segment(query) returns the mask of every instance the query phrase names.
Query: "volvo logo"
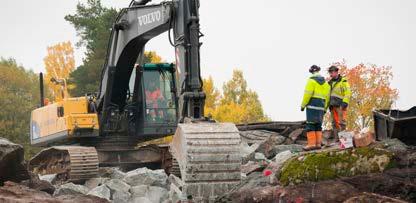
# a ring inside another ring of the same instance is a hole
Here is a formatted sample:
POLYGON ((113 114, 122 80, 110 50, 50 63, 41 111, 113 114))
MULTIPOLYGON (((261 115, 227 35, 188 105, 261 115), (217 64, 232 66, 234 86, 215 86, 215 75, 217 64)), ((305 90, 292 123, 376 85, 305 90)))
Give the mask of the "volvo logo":
POLYGON ((161 11, 155 11, 148 14, 144 15, 138 17, 139 26, 141 26, 149 24, 154 22, 158 22, 162 20, 162 16, 161 11))

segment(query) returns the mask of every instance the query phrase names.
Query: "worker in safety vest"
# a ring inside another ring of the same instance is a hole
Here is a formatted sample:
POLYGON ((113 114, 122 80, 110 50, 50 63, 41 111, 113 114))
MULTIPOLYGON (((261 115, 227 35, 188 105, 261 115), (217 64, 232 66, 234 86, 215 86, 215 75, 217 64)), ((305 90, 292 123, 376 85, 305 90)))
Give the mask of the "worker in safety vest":
POLYGON ((329 74, 331 78, 329 84, 331 88, 330 95, 330 103, 329 107, 331 112, 332 122, 333 135, 338 142, 338 132, 346 130, 346 119, 347 107, 348 107, 351 95, 350 85, 344 77, 339 74, 339 68, 336 66, 331 66, 328 70, 329 74))
POLYGON ((304 94, 301 106, 301 111, 306 110, 307 124, 306 122, 307 140, 308 140, 307 144, 304 148, 304 150, 310 150, 317 149, 321 148, 322 142, 322 124, 324 115, 328 107, 329 101, 330 85, 325 81, 324 77, 319 74, 320 67, 314 65, 310 67, 309 72, 313 75, 309 77, 306 85, 304 94))

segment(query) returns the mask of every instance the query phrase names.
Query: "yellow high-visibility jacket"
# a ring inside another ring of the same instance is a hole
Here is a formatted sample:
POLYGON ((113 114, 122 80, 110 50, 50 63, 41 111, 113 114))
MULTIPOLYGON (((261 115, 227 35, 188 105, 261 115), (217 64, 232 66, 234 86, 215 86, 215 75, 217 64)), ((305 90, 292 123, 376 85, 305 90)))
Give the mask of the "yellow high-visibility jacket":
POLYGON ((339 106, 343 103, 345 103, 349 104, 350 100, 351 94, 350 86, 345 77, 339 76, 338 79, 331 79, 329 82, 330 87, 331 85, 330 101, 330 105, 333 106, 339 106))
POLYGON ((304 94, 301 106, 303 108, 307 108, 326 111, 329 105, 330 93, 330 87, 329 85, 321 75, 317 73, 314 73, 308 80, 306 85, 304 94))

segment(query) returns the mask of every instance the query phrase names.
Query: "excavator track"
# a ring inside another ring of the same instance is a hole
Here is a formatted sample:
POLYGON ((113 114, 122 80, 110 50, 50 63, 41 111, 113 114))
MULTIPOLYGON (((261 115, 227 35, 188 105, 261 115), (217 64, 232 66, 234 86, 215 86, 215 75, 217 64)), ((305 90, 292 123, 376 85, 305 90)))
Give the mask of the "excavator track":
POLYGON ((82 181, 98 176, 99 164, 98 155, 96 149, 93 147, 69 146, 56 146, 54 147, 46 148, 40 152, 31 159, 29 163, 29 169, 34 173, 43 175, 50 174, 57 174, 59 181, 83 182, 82 181))
POLYGON ((171 145, 173 155, 178 162, 181 173, 181 178, 175 178, 171 187, 171 191, 177 195, 179 200, 187 200, 191 199, 196 202, 214 202, 216 198, 230 190, 236 185, 240 183, 241 177, 240 169, 241 165, 241 158, 239 145, 240 143, 240 136, 237 129, 234 124, 228 123, 217 123, 202 122, 198 123, 191 123, 179 124, 171 145))

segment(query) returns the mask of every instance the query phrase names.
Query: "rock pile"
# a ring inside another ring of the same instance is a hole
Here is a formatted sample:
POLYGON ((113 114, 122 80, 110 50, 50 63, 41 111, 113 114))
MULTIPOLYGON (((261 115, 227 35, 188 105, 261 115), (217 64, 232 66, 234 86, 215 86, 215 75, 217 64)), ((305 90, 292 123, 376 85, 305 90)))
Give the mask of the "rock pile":
POLYGON ((101 168, 101 177, 93 178, 86 181, 84 185, 77 185, 72 183, 68 183, 58 186, 53 195, 57 197, 64 195, 73 195, 77 194, 82 195, 95 196, 116 203, 127 203, 131 202, 133 203, 137 202, 139 203, 143 202, 154 203, 164 202, 169 198, 168 185, 168 178, 163 170, 151 170, 147 168, 139 168, 135 170, 124 173, 117 168, 101 168))
MULTIPOLYGON (((246 132, 241 145, 241 155, 243 163, 241 170, 242 179, 241 183, 217 200, 217 202, 355 202, 416 202, 416 147, 408 146, 396 139, 377 142, 366 147, 340 150, 335 146, 320 150, 309 152, 303 152, 301 143, 297 141, 302 132, 285 132, 285 137, 280 133, 263 131, 246 132)), ((140 168, 130 171, 123 171, 117 168, 108 167, 100 169, 99 177, 90 179, 81 184, 56 182, 56 174, 40 176, 24 171, 23 151, 22 147, 0 138, 0 170, 0 179, 4 185, 0 189, 0 202, 103 202, 126 203, 148 203, 171 202, 177 198, 170 193, 170 185, 175 178, 172 174, 169 178, 163 170, 153 170, 146 168, 140 168), (8 165, 20 173, 17 174, 7 169, 8 165)))

